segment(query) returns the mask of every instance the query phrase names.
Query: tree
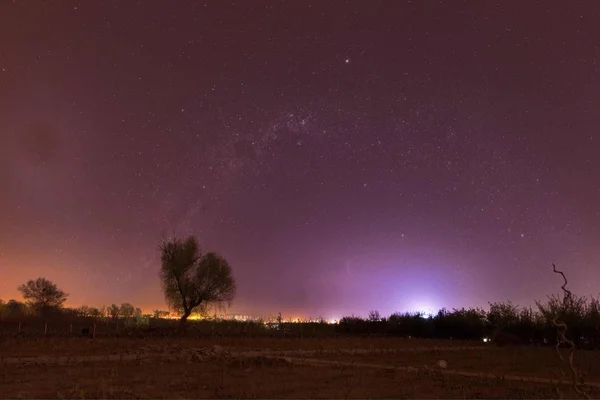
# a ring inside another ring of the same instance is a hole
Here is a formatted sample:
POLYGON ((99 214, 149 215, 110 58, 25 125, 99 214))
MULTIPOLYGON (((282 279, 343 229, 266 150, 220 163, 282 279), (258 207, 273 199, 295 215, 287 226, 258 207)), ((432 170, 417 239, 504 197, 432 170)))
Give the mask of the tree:
POLYGON ((374 322, 381 321, 381 317, 379 311, 375 310, 372 310, 369 312, 368 319, 370 322, 374 322))
POLYGON ((120 308, 115 304, 111 304, 111 305, 108 309, 108 315, 114 320, 118 319, 120 314, 120 308))
POLYGON ((61 309, 68 296, 68 294, 61 290, 52 282, 45 278, 41 277, 34 280, 30 280, 25 284, 19 286, 18 289, 22 294, 24 298, 32 308, 39 312, 44 312, 53 309, 61 309))
POLYGON ((99 318, 103 316, 103 314, 101 310, 97 308, 93 307, 90 307, 89 310, 89 316, 95 318, 99 318))
POLYGON ((169 316, 170 312, 167 310, 153 310, 153 318, 158 319, 165 318, 169 316))
POLYGON ((108 315, 108 307, 104 305, 103 305, 98 308, 99 313, 99 317, 107 317, 108 315))
POLYGON ((192 312, 205 310, 208 305, 215 304, 230 303, 235 295, 236 285, 230 265, 224 258, 213 252, 202 253, 195 237, 191 236, 184 240, 177 238, 163 241, 160 246, 161 256, 161 264, 160 277, 165 298, 170 307, 181 314, 181 322, 185 323, 192 312))
POLYGON ((88 306, 84 305, 80 307, 76 310, 76 311, 78 315, 84 317, 88 317, 90 314, 90 307, 88 306))
POLYGON ((9 309, 2 299, 0 299, 0 320, 3 320, 8 314, 9 313, 9 309))
POLYGON ((129 303, 122 303, 120 307, 119 314, 121 316, 124 318, 130 318, 134 316, 135 310, 134 306, 129 303))
POLYGON ((11 299, 6 303, 6 307, 8 310, 8 315, 14 316, 18 316, 20 317, 29 314, 29 308, 26 304, 13 299, 11 299))

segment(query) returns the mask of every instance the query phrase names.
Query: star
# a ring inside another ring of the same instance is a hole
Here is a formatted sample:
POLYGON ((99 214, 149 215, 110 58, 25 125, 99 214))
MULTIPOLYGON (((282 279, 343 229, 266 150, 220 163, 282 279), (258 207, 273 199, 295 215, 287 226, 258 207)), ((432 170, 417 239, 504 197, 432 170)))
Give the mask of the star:
POLYGON ((169 7, 158 3, 141 11, 132 6, 76 1, 37 5, 32 2, 2 2, 0 48, 5 48, 0 65, 0 232, 3 299, 20 298, 16 286, 43 273, 63 287, 73 304, 88 302, 90 306, 130 301, 144 308, 163 308, 159 286, 157 244, 163 234, 195 235, 206 249, 220 252, 231 264, 240 288, 231 312, 266 314, 290 310, 327 315, 342 307, 350 314, 364 315, 366 303, 385 313, 408 310, 385 309, 391 293, 397 303, 409 308, 411 298, 433 296, 445 308, 487 306, 488 302, 514 297, 525 302, 546 297, 548 277, 538 273, 549 261, 564 264, 575 293, 588 295, 585 283, 599 279, 598 260, 600 192, 594 178, 600 175, 594 109, 600 108, 598 69, 594 63, 596 30, 579 16, 594 15, 595 9, 584 1, 558 23, 529 3, 507 2, 500 7, 470 9, 400 2, 383 15, 372 12, 367 1, 341 7, 329 2, 284 2, 267 10, 237 2, 235 7, 196 7, 195 2, 176 1, 169 7), (350 275, 344 274, 343 259, 358 256, 350 275), (460 23, 460 30, 444 28, 432 15, 443 15, 445 25, 460 23), (301 24, 280 24, 296 13, 304 16, 301 24), (403 29, 397 22, 404 19, 419 29, 403 29), (71 18, 74 4, 86 20, 71 18), (61 26, 61 35, 47 35, 55 25, 61 26), (555 55, 568 54, 557 69, 555 55), (271 275, 277 286, 258 278, 271 275), (313 283, 324 280, 332 283, 330 288, 313 283), (80 279, 88 269, 94 280, 80 279), (502 24, 511 19, 510 32, 502 24))

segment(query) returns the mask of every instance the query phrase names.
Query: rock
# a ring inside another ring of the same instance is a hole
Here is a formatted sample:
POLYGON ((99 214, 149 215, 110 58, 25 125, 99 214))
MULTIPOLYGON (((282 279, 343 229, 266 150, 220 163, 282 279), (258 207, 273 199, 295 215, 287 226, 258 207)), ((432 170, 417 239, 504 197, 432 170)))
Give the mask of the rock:
POLYGON ((438 360, 436 364, 438 368, 442 369, 446 369, 447 367, 447 361, 443 360, 438 360))
POLYGON ((219 354, 223 353, 224 350, 223 347, 222 347, 218 345, 213 345, 212 349, 214 353, 219 354))

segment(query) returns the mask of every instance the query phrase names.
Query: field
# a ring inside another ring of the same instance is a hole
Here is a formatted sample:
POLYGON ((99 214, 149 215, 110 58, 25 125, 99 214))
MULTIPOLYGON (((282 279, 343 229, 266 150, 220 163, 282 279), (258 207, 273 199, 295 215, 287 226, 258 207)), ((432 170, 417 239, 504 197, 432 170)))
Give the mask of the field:
MULTIPOLYGON (((0 343, 0 395, 4 398, 316 398, 514 398, 581 397, 570 384, 571 375, 568 365, 561 362, 554 348, 497 347, 473 342, 407 339, 333 338, 329 339, 225 338, 198 339, 50 338, 4 338, 0 343), (448 362, 445 369, 438 365, 439 359, 448 362)), ((591 398, 600 397, 600 369, 597 352, 578 351, 575 358, 585 383, 580 386, 591 398)))

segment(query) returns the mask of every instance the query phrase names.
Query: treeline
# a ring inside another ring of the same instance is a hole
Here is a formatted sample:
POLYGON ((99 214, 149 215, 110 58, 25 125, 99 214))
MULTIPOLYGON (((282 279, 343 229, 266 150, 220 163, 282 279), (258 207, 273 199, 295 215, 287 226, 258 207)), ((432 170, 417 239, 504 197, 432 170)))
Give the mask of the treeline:
POLYGON ((490 303, 489 310, 477 308, 447 310, 443 309, 433 316, 428 317, 419 313, 395 313, 387 317, 381 317, 375 310, 366 318, 346 317, 341 320, 337 327, 338 334, 351 335, 379 335, 383 336, 488 341, 494 342, 500 345, 510 344, 517 345, 555 345, 557 341, 557 324, 564 323, 567 327, 566 337, 571 340, 580 348, 600 349, 600 303, 598 299, 572 296, 566 300, 552 295, 546 302, 536 302, 536 308, 516 306, 509 301, 490 303))
POLYGON ((42 310, 31 304, 12 299, 6 302, 0 299, 0 321, 31 319, 42 318, 46 320, 63 320, 80 317, 83 318, 116 320, 122 319, 161 318, 165 318, 170 315, 170 311, 160 310, 155 310, 150 314, 144 314, 140 308, 136 307, 129 303, 123 303, 120 305, 112 304, 109 306, 91 307, 86 305, 76 308, 58 307, 47 307, 42 310))
MULTIPOLYGON (((77 330, 71 330, 72 334, 78 334, 81 328, 98 324, 98 335, 125 335, 145 337, 204 336, 238 336, 305 337, 372 336, 489 341, 499 344, 530 345, 556 345, 557 329, 554 323, 565 323, 568 327, 566 336, 581 348, 600 349, 600 303, 598 299, 572 296, 567 300, 554 296, 543 303, 538 302, 536 308, 520 307, 508 302, 491 303, 488 311, 479 308, 443 310, 430 317, 417 313, 397 313, 384 317, 374 310, 365 318, 351 316, 342 318, 338 323, 332 324, 325 322, 283 322, 282 317, 267 321, 238 321, 211 319, 189 321, 184 331, 179 320, 164 319, 168 312, 157 310, 150 314, 142 314, 140 310, 127 303, 98 308, 82 307, 74 309, 64 308, 56 311, 52 318, 36 315, 26 304, 13 301, 1 304, 0 330, 7 326, 15 333, 15 322, 21 319, 28 321, 51 321, 53 332, 67 332, 67 324, 77 324, 77 330)), ((43 325, 38 322, 36 333, 41 334, 43 325)))
POLYGON ((26 334, 64 334, 75 335, 80 332, 97 334, 153 336, 195 335, 244 336, 263 335, 281 337, 380 336, 491 341, 498 344, 535 345, 549 345, 557 343, 557 331, 566 329, 566 337, 582 348, 600 348, 600 303, 598 299, 574 296, 566 287, 568 279, 553 265, 553 272, 561 275, 564 281, 562 286, 563 296, 551 296, 544 302, 536 302, 536 308, 515 306, 510 302, 491 303, 488 311, 479 308, 442 310, 430 317, 417 313, 395 313, 385 318, 373 310, 367 318, 345 317, 334 325, 323 321, 285 322, 282 316, 266 321, 254 321, 248 322, 211 319, 188 321, 189 316, 207 311, 209 305, 219 305, 231 300, 235 291, 235 284, 228 262, 214 253, 201 253, 194 237, 184 240, 175 239, 163 243, 161 254, 161 276, 165 296, 171 308, 179 311, 180 321, 167 319, 169 312, 160 310, 144 315, 141 310, 128 303, 99 307, 64 308, 68 294, 44 277, 31 280, 18 287, 26 303, 12 300, 5 303, 0 300, 0 334, 15 334, 26 334), (182 271, 188 271, 184 290, 176 290, 182 271))

